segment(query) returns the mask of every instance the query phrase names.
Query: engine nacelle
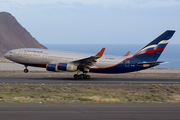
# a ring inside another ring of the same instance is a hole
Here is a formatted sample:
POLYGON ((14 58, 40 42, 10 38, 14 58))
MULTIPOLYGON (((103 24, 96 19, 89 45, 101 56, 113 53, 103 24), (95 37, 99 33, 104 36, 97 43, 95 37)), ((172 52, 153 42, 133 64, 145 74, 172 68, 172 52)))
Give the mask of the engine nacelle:
POLYGON ((52 71, 57 72, 58 71, 57 68, 57 64, 49 63, 50 64, 46 64, 46 70, 48 71, 52 71))
POLYGON ((69 63, 58 63, 57 68, 58 70, 71 71, 77 71, 77 66, 69 63))
POLYGON ((56 72, 61 70, 66 71, 77 71, 77 66, 70 63, 60 63, 56 64, 50 63, 46 65, 46 70, 49 71, 56 71, 56 72))

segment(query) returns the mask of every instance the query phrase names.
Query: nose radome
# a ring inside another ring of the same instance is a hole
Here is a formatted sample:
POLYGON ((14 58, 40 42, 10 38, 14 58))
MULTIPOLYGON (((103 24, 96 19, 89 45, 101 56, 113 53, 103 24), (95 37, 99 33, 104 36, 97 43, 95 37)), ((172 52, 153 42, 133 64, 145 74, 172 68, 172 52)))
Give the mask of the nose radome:
POLYGON ((7 53, 6 54, 5 52, 4 57, 7 58, 7 53))
POLYGON ((4 55, 5 59, 7 55, 7 54, 6 52, 4 55))
POLYGON ((9 56, 8 52, 4 54, 5 59, 6 58, 9 58, 9 56))

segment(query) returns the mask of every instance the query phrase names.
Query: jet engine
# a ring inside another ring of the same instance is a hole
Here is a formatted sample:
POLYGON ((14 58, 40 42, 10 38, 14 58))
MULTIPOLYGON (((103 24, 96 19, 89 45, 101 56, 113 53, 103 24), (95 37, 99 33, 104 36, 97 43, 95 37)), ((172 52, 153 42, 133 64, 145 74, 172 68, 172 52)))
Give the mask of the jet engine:
POLYGON ((57 72, 62 70, 65 71, 77 71, 77 67, 78 68, 76 65, 69 63, 60 63, 56 64, 52 63, 50 63, 46 65, 46 70, 49 71, 53 71, 57 72))

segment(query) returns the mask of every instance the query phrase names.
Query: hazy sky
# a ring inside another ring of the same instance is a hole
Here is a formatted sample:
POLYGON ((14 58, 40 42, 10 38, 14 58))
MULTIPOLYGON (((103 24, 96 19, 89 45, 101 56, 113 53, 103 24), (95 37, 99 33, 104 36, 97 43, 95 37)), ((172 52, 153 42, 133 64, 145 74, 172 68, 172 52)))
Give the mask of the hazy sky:
POLYGON ((180 43, 180 0, 0 0, 0 11, 5 11, 11 13, 18 21, 22 26, 26 28, 28 32, 41 43, 44 44, 50 43, 53 44, 88 44, 86 43, 95 44, 111 44, 138 43, 145 44, 149 42, 166 30, 176 30, 176 32, 172 39, 171 43, 180 43))

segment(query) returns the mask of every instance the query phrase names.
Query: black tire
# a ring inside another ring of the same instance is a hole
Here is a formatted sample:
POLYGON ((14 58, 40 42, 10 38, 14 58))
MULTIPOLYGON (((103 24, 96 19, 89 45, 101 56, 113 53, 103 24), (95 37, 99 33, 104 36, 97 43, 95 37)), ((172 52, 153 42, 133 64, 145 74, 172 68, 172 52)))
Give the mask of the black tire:
POLYGON ((86 79, 90 79, 91 78, 90 75, 86 75, 86 79))
POLYGON ((79 77, 77 78, 82 79, 83 78, 83 74, 77 76, 79 77))
POLYGON ((24 73, 28 73, 28 69, 24 69, 24 73))
POLYGON ((76 74, 74 74, 74 78, 77 79, 78 79, 78 75, 76 74))
POLYGON ((86 74, 82 74, 84 79, 86 79, 87 74, 86 76, 86 74))

